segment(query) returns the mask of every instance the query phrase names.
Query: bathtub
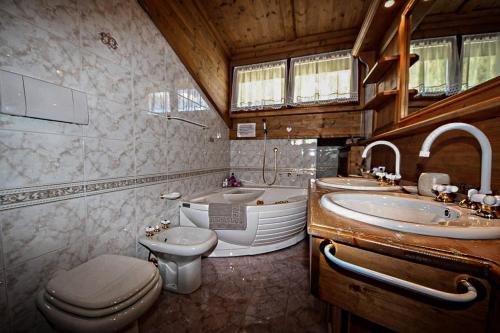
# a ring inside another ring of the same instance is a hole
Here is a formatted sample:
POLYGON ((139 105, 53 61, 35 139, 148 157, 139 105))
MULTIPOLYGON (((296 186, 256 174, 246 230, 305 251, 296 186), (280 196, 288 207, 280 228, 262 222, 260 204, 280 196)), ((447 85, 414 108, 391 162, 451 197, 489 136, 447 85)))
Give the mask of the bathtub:
POLYGON ((254 255, 273 251, 288 247, 302 240, 306 235, 305 229, 307 213, 307 190, 295 188, 277 187, 268 188, 252 187, 221 189, 187 198, 180 203, 180 226, 193 226, 203 228, 209 228, 208 209, 209 203, 238 203, 246 205, 247 223, 247 230, 216 230, 219 240, 217 246, 208 256, 215 257, 254 255), (264 201, 264 205, 257 205, 257 200, 264 201))

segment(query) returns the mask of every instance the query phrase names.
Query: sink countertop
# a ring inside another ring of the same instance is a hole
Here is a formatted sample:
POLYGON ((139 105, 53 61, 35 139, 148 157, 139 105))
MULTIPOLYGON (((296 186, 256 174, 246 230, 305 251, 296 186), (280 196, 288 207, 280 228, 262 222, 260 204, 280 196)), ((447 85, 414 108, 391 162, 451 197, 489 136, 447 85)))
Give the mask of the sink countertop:
MULTIPOLYGON (((488 279, 498 287, 500 283, 500 239, 494 240, 466 240, 422 235, 400 232, 378 227, 339 216, 322 207, 319 202, 323 194, 334 192, 345 191, 317 186, 312 180, 309 187, 308 219, 307 228, 309 235, 333 240, 337 242, 392 256, 412 261, 470 274, 488 279)), ((402 196, 409 197, 401 192, 378 192, 372 191, 362 193, 377 193, 387 195, 402 196)))

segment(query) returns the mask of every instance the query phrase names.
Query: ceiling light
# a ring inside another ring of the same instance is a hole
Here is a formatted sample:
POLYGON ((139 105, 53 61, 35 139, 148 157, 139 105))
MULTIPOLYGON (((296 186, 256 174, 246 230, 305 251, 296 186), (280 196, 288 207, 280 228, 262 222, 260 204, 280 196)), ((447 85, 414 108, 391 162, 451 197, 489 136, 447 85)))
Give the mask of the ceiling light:
POLYGON ((393 6, 395 4, 395 0, 386 0, 384 4, 384 7, 389 8, 393 6))

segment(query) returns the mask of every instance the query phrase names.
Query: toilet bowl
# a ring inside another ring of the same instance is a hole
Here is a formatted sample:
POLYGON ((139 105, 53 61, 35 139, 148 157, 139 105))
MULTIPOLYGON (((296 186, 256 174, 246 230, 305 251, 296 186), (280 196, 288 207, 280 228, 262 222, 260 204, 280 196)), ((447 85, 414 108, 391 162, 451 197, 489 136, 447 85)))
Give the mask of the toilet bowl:
POLYGON ((201 286, 201 256, 215 247, 217 243, 217 235, 213 230, 191 227, 174 227, 158 233, 151 237, 142 236, 138 242, 154 253, 158 259, 158 268, 163 279, 163 288, 175 292, 185 294, 192 293, 201 286))
POLYGON ((78 332, 114 332, 125 329, 133 331, 137 329, 137 320, 156 300, 160 294, 162 283, 161 276, 155 266, 146 261, 135 258, 115 255, 101 255, 69 271, 61 272, 51 279, 43 290, 39 292, 36 301, 38 307, 47 320, 59 331, 78 332))

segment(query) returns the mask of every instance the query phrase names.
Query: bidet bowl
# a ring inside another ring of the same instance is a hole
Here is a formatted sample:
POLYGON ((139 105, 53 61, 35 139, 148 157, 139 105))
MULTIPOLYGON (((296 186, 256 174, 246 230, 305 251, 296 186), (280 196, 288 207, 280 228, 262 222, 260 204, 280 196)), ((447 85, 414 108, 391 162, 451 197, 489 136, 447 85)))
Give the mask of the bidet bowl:
POLYGON ((159 233, 152 237, 148 237, 144 236, 139 239, 140 243, 152 251, 162 253, 179 256, 198 256, 207 252, 217 244, 217 235, 213 230, 193 227, 173 227, 159 233))

